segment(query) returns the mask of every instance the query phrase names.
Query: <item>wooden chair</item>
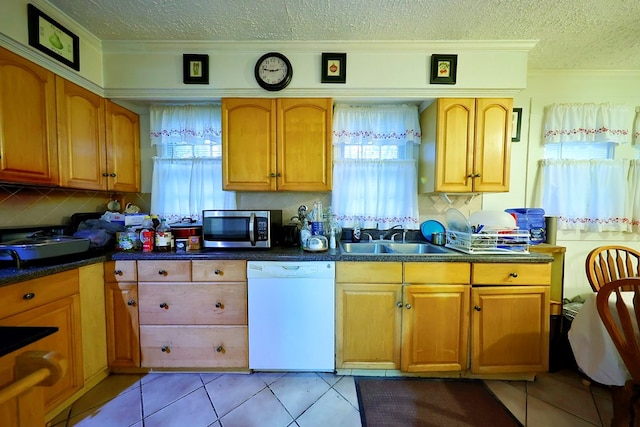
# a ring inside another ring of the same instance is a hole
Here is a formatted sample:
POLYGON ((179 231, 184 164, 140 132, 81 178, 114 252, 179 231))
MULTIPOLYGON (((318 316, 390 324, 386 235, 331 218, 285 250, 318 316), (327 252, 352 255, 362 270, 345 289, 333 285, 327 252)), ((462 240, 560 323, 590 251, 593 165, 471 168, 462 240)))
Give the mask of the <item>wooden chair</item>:
POLYGON ((629 426, 636 427, 640 426, 640 333, 637 328, 640 323, 640 277, 617 279, 605 284, 598 291, 596 297, 596 305, 600 316, 615 346, 632 378, 622 387, 612 386, 612 397, 614 412, 612 426, 629 426), (632 311, 622 297, 623 290, 629 290, 624 294, 631 295, 633 304, 632 311), (615 308, 610 303, 610 296, 615 292, 615 308), (614 319, 613 310, 617 315, 619 322, 614 319), (635 328, 633 320, 632 313, 635 318, 635 328))
POLYGON ((603 285, 612 281, 629 277, 635 277, 640 276, 640 252, 628 247, 613 245, 608 246, 601 246, 594 249, 588 254, 585 264, 586 274, 589 282, 594 292, 597 292, 603 285))

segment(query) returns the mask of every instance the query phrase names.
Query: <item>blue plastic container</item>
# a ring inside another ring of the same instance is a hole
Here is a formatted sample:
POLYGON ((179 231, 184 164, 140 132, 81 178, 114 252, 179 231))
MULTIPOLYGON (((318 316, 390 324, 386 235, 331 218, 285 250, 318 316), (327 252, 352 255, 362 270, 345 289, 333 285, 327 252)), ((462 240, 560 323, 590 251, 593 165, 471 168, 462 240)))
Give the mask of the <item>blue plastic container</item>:
POLYGON ((517 227, 522 230, 529 230, 530 234, 530 244, 535 244, 544 243, 546 240, 546 224, 544 214, 545 214, 544 209, 538 208, 516 208, 512 209, 506 209, 505 211, 511 214, 515 215, 517 227))

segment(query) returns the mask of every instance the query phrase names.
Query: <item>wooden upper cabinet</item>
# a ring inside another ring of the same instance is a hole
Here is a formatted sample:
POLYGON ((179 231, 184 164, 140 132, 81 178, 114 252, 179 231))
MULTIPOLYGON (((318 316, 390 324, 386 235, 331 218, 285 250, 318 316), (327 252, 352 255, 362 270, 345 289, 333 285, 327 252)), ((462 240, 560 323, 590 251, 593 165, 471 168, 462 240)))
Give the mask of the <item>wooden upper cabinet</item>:
POLYGON ((222 119, 223 189, 228 190, 255 191, 276 191, 275 175, 276 171, 276 101, 272 99, 239 99, 231 98, 222 100, 222 119))
POLYGON ((140 168, 140 141, 139 116, 129 110, 106 99, 106 112, 106 169, 103 173, 107 174, 107 190, 130 192, 139 192, 141 187, 140 168))
POLYGON ((512 99, 439 98, 421 114, 421 126, 423 134, 420 159, 419 186, 420 192, 448 192, 452 193, 487 192, 504 192, 509 191, 512 99))
POLYGON ((283 191, 330 191, 332 187, 332 99, 277 99, 277 189, 283 191))
POLYGON ((293 99, 257 99, 225 98, 222 102, 223 160, 223 189, 228 190, 253 191, 331 191, 332 154, 331 147, 332 100, 327 98, 293 99))
POLYGON ((58 139, 60 166, 60 185, 64 187, 99 190, 107 190, 107 176, 102 175, 107 172, 106 158, 105 123, 105 101, 102 97, 58 76, 56 80, 57 101, 58 139))
POLYGON ((58 185, 58 163, 56 141, 55 91, 55 74, 5 49, 0 46, 0 181, 33 184, 58 185))

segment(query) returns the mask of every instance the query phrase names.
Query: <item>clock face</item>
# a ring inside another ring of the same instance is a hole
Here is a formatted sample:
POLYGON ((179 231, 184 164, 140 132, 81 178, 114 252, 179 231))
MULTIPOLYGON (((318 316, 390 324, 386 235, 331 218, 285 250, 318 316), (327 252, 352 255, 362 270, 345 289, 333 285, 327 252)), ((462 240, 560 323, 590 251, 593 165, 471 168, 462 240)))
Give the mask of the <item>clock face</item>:
POLYGON ((275 91, 283 89, 290 83, 293 71, 289 60, 282 54, 275 52, 264 54, 257 62, 255 68, 255 78, 260 86, 267 90, 275 91))

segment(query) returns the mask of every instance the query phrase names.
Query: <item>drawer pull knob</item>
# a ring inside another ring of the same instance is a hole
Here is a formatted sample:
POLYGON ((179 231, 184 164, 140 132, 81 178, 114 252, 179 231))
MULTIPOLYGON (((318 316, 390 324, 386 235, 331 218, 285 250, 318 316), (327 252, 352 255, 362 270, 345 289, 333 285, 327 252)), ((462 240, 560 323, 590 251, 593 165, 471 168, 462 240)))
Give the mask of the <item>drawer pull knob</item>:
POLYGON ((214 272, 214 274, 218 275, 222 275, 222 271, 218 269, 217 268, 214 272))
POLYGON ((476 305, 475 307, 474 305, 474 310, 479 311, 483 310, 481 308, 481 307, 476 305))
POLYGON ((123 274, 124 273, 120 270, 115 270, 114 273, 114 275, 118 276, 122 276, 123 274))
POLYGON ((216 352, 223 354, 226 352, 225 348, 221 345, 216 348, 216 352))
POLYGON ((166 270, 159 270, 158 274, 163 276, 167 276, 168 274, 166 270))
POLYGON ((397 305, 398 308, 402 308, 403 305, 402 302, 398 302, 397 305))
POLYGON ((24 295, 23 294, 23 299, 28 300, 34 299, 36 295, 34 294, 36 293, 28 293, 24 295))
POLYGON ((220 302, 217 302, 215 305, 215 307, 220 309, 224 309, 224 304, 220 302))
POLYGON ((164 309, 167 310, 169 309, 169 307, 167 303, 161 303, 159 306, 164 309))
POLYGON ((518 276, 518 274, 514 272, 515 273, 510 273, 510 276, 514 278, 517 278, 518 276))
POLYGON ((161 349, 161 351, 167 353, 168 355, 171 351, 170 347, 168 346, 163 346, 161 349))
POLYGON ((127 305, 131 306, 135 306, 136 304, 135 300, 129 300, 127 303, 127 305))
POLYGON ((411 309, 412 308, 411 304, 408 303, 404 306, 408 309, 411 309))

